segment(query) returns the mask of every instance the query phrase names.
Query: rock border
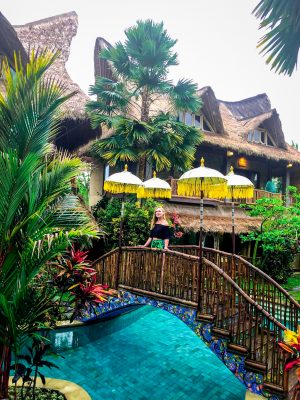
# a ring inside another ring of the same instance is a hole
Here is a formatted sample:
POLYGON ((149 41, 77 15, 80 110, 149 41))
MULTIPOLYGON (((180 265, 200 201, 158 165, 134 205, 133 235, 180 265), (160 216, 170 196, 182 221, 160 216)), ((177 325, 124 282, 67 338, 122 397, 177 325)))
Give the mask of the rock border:
MULTIPOLYGON (((80 386, 75 383, 65 380, 56 379, 52 378, 46 378, 46 383, 44 386, 40 378, 37 378, 37 382, 36 386, 42 388, 52 389, 61 392, 65 396, 67 400, 92 400, 89 394, 80 386)), ((9 384, 12 385, 12 377, 10 377, 9 384)))

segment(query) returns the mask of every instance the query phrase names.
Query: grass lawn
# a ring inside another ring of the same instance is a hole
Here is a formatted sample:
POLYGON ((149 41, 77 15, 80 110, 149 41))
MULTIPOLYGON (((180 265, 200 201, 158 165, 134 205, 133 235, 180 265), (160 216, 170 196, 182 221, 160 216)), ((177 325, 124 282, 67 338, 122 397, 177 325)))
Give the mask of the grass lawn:
POLYGON ((299 273, 294 273, 289 279, 288 277, 288 282, 282 285, 296 300, 300 302, 300 273, 298 272, 299 273))

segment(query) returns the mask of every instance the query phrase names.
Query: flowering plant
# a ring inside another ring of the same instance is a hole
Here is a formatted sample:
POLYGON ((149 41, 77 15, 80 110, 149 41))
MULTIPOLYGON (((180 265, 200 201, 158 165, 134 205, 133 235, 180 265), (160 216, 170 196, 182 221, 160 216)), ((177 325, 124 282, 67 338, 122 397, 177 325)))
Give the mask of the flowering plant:
POLYGON ((173 232, 173 235, 175 239, 181 239, 184 233, 179 216, 176 212, 173 212, 170 218, 171 224, 171 228, 173 232))
POLYGON ((106 301, 107 297, 113 293, 106 285, 96 284, 96 270, 91 266, 91 262, 87 260, 88 252, 83 252, 72 247, 68 253, 67 257, 62 257, 59 262, 55 263, 56 267, 59 271, 54 278, 55 285, 62 294, 69 293, 68 304, 72 307, 73 311, 70 321, 81 316, 85 309, 93 308, 98 304, 106 301))
POLYGON ((292 367, 296 366, 300 366, 300 326, 298 326, 298 331, 297 333, 288 329, 284 331, 284 337, 282 342, 278 342, 278 345, 284 350, 292 355, 291 357, 287 362, 284 369, 286 371, 291 369, 292 367))

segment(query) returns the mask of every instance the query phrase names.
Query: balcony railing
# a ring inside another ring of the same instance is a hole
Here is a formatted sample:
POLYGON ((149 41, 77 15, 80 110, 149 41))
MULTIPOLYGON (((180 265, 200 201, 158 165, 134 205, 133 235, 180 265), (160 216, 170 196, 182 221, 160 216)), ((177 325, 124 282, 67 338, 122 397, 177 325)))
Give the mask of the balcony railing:
MULTIPOLYGON (((240 203, 244 203, 251 204, 255 203, 256 200, 263 198, 277 199, 284 200, 284 196, 280 193, 274 193, 259 189, 254 189, 254 195, 252 199, 243 199, 235 200, 235 202, 240 203)), ((172 197, 179 197, 177 193, 177 181, 179 180, 175 179, 171 178, 172 179, 168 179, 168 183, 169 183, 172 189, 172 197)), ((232 199, 228 199, 229 202, 232 199)), ((196 198, 198 197, 194 197, 192 198, 196 198)))

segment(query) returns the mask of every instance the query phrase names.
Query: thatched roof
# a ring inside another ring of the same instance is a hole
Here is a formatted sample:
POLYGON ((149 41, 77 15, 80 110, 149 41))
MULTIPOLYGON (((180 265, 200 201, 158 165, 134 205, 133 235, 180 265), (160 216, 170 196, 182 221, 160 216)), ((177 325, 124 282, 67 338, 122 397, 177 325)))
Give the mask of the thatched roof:
POLYGON ((270 101, 267 95, 263 93, 250 98, 235 102, 221 101, 226 107, 230 112, 236 120, 240 120, 252 118, 270 111, 271 107, 270 101))
POLYGON ((7 57, 9 63, 12 67, 14 64, 14 53, 21 57, 24 67, 28 60, 28 56, 14 29, 7 19, 4 16, 0 11, 0 55, 7 57))
MULTIPOLYGON (((204 231, 216 233, 232 233, 231 222, 231 208, 227 206, 222 206, 220 205, 215 207, 204 207, 204 215, 203 219, 204 227, 204 231)), ((169 215, 175 212, 178 214, 181 224, 184 227, 195 231, 199 231, 200 218, 199 213, 199 206, 183 205, 177 205, 170 203, 165 203, 164 208, 169 215)), ((236 207, 235 214, 235 228, 236 234, 248 233, 248 232, 256 230, 260 228, 261 220, 258 218, 254 218, 247 215, 243 210, 236 207)))
MULTIPOLYGON (((241 106, 242 100, 238 105, 237 110, 243 110, 243 118, 241 119, 241 114, 237 114, 237 112, 234 108, 233 103, 219 101, 219 107, 225 131, 225 134, 205 132, 204 137, 204 143, 210 144, 217 147, 229 149, 241 154, 253 155, 278 161, 283 161, 287 162, 300 163, 300 152, 294 149, 285 142, 280 119, 276 109, 270 109, 259 115, 246 118, 254 109, 253 103, 255 98, 251 98, 250 106, 248 112, 241 106), (278 147, 272 146, 267 146, 262 144, 250 143, 247 140, 247 135, 249 131, 259 127, 264 128, 271 134, 274 141, 278 147), (238 116, 240 119, 237 119, 234 115, 238 116)), ((258 99, 259 103, 264 96, 264 101, 260 103, 266 105, 265 95, 259 95, 258 99)), ((245 99, 246 105, 249 99, 245 99)))
POLYGON ((235 102, 228 102, 219 100, 220 110, 225 128, 225 131, 234 135, 239 135, 246 140, 248 131, 261 127, 267 129, 269 133, 272 137, 277 147, 286 149, 286 145, 280 119, 276 109, 272 109, 270 101, 266 94, 261 94, 254 97, 235 102))
POLYGON ((73 82, 68 73, 65 65, 69 57, 70 51, 70 47, 73 37, 77 34, 78 18, 76 12, 71 12, 14 27, 21 42, 27 51, 33 49, 37 50, 48 49, 52 51, 59 51, 59 56, 51 68, 49 69, 48 74, 62 81, 66 87, 68 92, 78 92, 69 100, 63 104, 62 108, 63 114, 65 119, 78 120, 86 120, 87 116, 85 110, 85 105, 89 98, 80 88, 77 84, 73 82))
POLYGON ((225 134, 224 129, 223 123, 219 107, 219 103, 215 96, 215 95, 211 87, 207 86, 200 89, 198 93, 202 100, 203 104, 201 111, 207 119, 214 130, 214 132, 217 132, 221 134, 225 134))
POLYGON ((112 72, 107 60, 104 59, 100 57, 100 52, 104 49, 108 47, 111 47, 111 44, 101 37, 97 37, 96 40, 94 50, 94 66, 95 78, 98 76, 105 77, 111 79, 112 79, 112 72))

